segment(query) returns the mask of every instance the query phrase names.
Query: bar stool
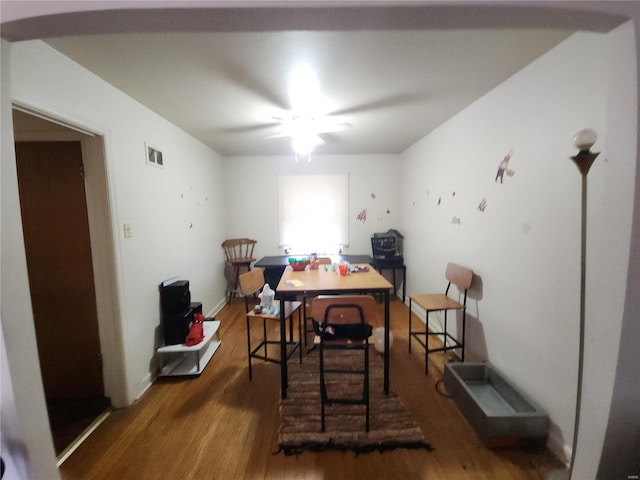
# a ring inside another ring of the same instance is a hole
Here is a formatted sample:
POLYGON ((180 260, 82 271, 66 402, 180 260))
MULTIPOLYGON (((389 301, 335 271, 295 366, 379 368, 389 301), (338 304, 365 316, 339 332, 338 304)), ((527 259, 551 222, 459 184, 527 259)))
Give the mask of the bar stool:
POLYGON ((253 251, 257 241, 247 238, 226 239, 222 244, 226 255, 225 276, 227 280, 227 287, 226 291, 227 303, 230 303, 233 297, 239 293, 239 276, 243 270, 249 271, 251 263, 255 261, 253 257, 253 251))
POLYGON ((472 270, 450 262, 446 268, 445 276, 448 281, 445 293, 427 294, 416 294, 410 295, 409 308, 409 353, 411 353, 411 343, 412 336, 425 350, 425 374, 428 374, 428 353, 457 349, 461 349, 461 360, 464 361, 466 318, 466 308, 467 292, 471 285, 474 274, 472 270), (462 310, 462 335, 457 338, 453 337, 447 330, 447 314, 448 310, 462 310), (421 308, 425 310, 425 331, 412 330, 412 307, 414 302, 421 308), (444 311, 444 331, 429 331, 429 313, 444 311), (449 297, 449 291, 452 284, 456 285, 458 291, 464 295, 463 304, 449 297), (443 336, 443 347, 429 348, 428 340, 431 335, 443 336))
MULTIPOLYGON (((249 373, 249 379, 252 380, 252 358, 257 358, 267 362, 280 364, 280 340, 269 340, 267 333, 267 320, 279 324, 281 315, 277 313, 256 312, 254 307, 257 303, 257 293, 265 286, 263 270, 258 268, 240 275, 239 280, 240 290, 244 297, 246 312, 247 344, 249 373), (251 324, 253 320, 262 321, 263 330, 261 339, 257 346, 252 347, 251 324), (278 353, 277 358, 269 355, 268 349, 269 345, 275 346, 278 353)), ((301 340, 302 336, 301 317, 301 301, 281 301, 275 300, 274 305, 284 309, 285 319, 289 319, 290 323, 289 330, 289 339, 286 343, 287 351, 286 362, 298 348, 299 352, 299 359, 302 364, 302 351, 301 340), (293 317, 296 312, 298 317, 298 342, 293 339, 293 317)))

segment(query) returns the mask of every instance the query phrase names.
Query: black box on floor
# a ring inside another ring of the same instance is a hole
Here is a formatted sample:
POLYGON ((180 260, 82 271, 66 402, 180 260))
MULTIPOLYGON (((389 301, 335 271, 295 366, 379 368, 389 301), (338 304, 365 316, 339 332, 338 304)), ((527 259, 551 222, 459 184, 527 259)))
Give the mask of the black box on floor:
POLYGON ((183 312, 179 313, 167 313, 163 314, 163 330, 165 342, 165 345, 181 344, 185 343, 185 339, 188 334, 190 324, 193 320, 193 310, 190 307, 183 312))
POLYGON ((200 302, 193 302, 189 304, 189 308, 192 309, 194 314, 199 313, 197 314, 202 314, 202 303, 200 302))
POLYGON ((167 285, 161 285, 160 289, 161 301, 161 307, 163 314, 171 314, 184 312, 188 309, 191 302, 191 298, 188 280, 177 280, 167 285))

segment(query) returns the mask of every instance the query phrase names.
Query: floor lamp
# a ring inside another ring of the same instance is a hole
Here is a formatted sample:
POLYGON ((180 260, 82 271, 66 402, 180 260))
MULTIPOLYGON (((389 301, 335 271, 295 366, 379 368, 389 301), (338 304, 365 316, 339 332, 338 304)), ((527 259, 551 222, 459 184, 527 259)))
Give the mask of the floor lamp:
POLYGON ((579 150, 578 154, 570 158, 575 162, 581 174, 582 180, 581 229, 581 270, 580 303, 579 350, 578 374, 574 429, 572 448, 569 470, 555 471, 549 476, 547 480, 558 480, 566 478, 571 480, 576 454, 581 406, 583 371, 584 349, 585 314, 586 265, 587 206, 587 175, 599 152, 594 153, 590 150, 597 139, 596 131, 589 129, 578 131, 573 140, 579 150))

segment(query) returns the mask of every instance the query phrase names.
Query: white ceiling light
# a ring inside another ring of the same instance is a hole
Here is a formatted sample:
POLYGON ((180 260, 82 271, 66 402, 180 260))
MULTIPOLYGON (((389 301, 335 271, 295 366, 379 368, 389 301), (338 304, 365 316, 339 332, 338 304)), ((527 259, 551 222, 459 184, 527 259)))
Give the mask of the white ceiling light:
POLYGON ((292 146, 295 153, 302 156, 304 155, 308 156, 312 152, 316 145, 323 143, 322 139, 316 134, 317 128, 313 118, 308 116, 297 116, 291 119, 290 129, 292 140, 292 146))

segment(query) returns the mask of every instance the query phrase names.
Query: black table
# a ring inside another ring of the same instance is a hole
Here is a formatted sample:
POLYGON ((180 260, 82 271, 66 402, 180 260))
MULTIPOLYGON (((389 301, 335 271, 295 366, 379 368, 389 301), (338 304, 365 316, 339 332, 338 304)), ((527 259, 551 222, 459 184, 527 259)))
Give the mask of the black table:
POLYGON ((402 299, 403 303, 405 302, 406 292, 406 267, 404 264, 398 265, 394 265, 382 262, 376 262, 374 259, 373 267, 381 273, 384 270, 393 270, 393 279, 394 295, 397 291, 396 280, 396 270, 402 270, 402 277, 403 281, 402 286, 402 299))
MULTIPOLYGON (((282 255, 278 256, 266 256, 257 261, 253 266, 264 269, 265 283, 268 283, 273 290, 275 290, 285 269, 289 264, 289 258, 298 256, 295 255, 282 255)), ((329 257, 335 263, 339 263, 343 261, 353 264, 369 264, 373 265, 373 260, 371 256, 365 255, 320 255, 323 257, 329 257)))

